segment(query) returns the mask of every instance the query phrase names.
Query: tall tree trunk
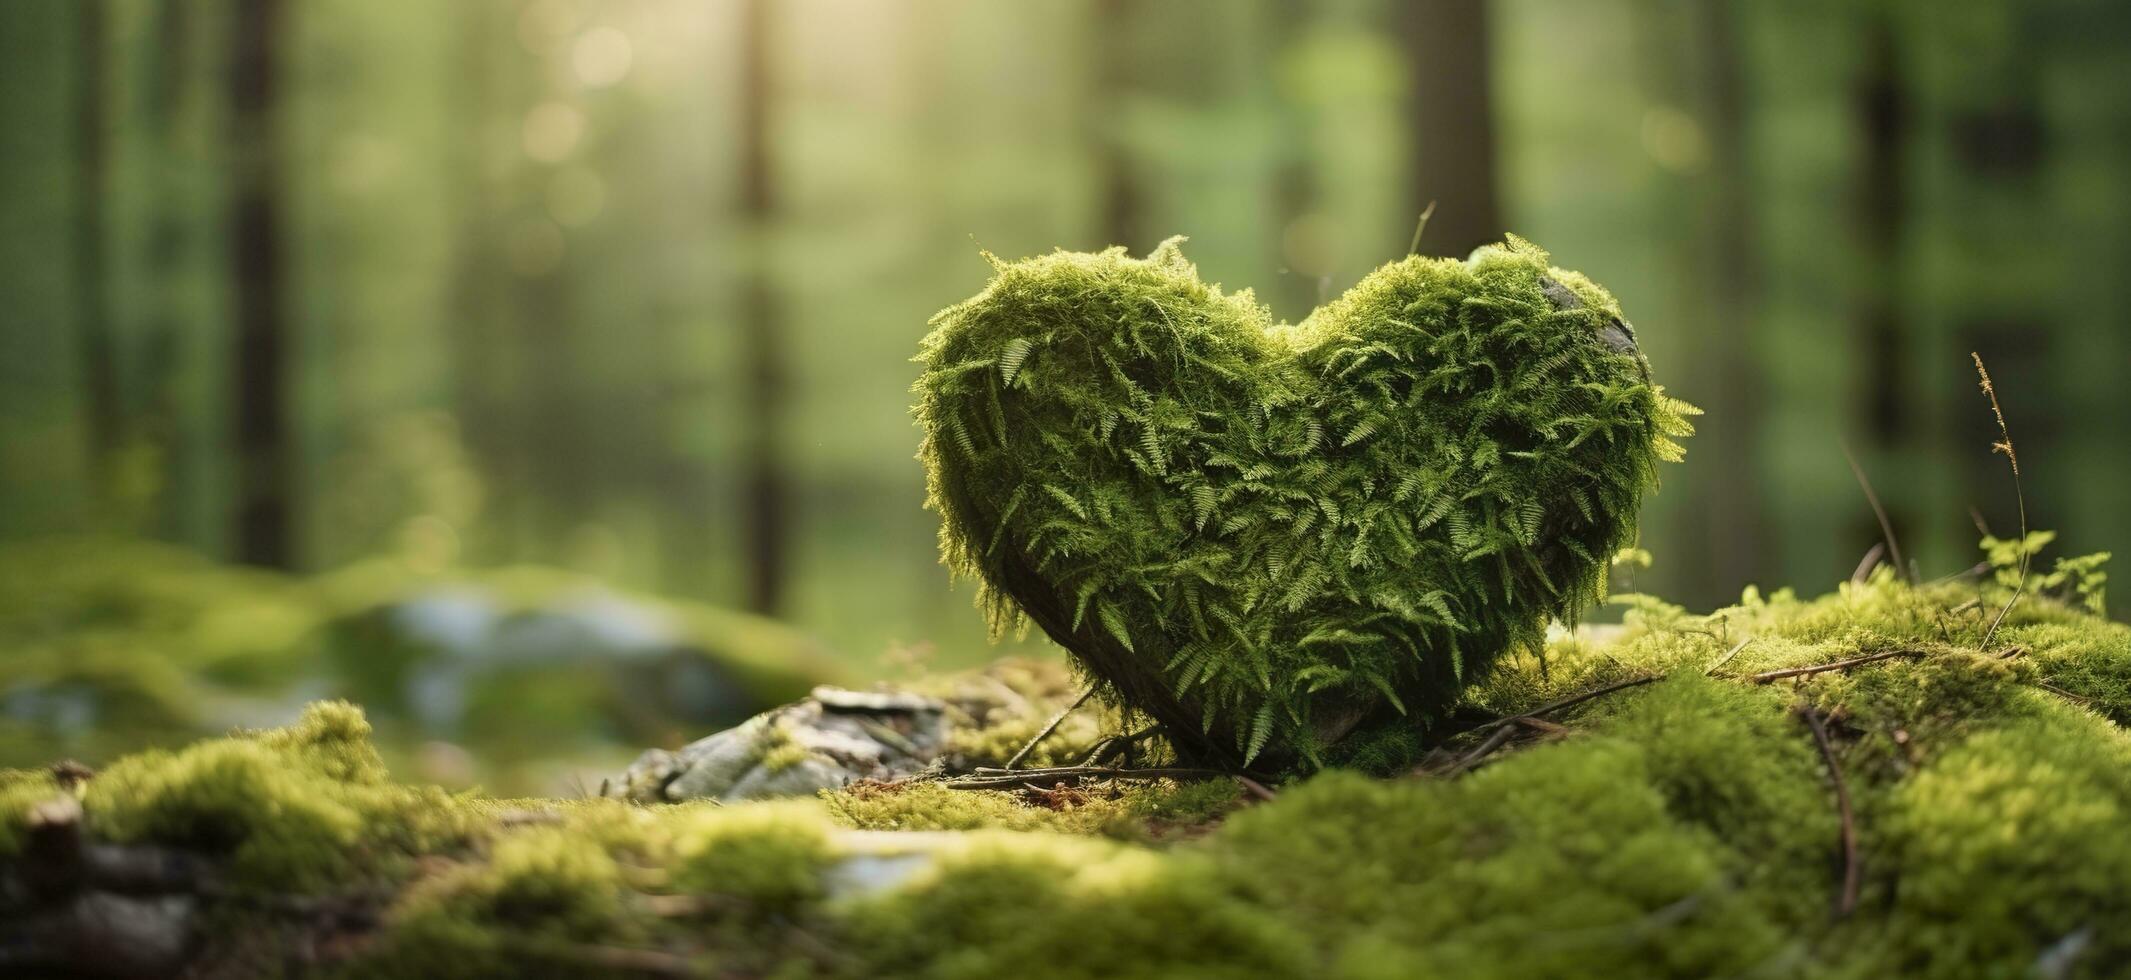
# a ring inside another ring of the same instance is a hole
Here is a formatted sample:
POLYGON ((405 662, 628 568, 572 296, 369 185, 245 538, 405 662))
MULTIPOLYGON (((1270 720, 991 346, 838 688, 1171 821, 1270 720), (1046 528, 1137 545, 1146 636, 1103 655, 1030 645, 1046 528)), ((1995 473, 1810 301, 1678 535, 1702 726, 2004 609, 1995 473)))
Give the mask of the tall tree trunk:
MULTIPOLYGON (((1864 57, 1856 92, 1857 123, 1861 141, 1855 211, 1862 291, 1858 304, 1856 336, 1861 346, 1863 413, 1871 448, 1883 452, 1900 449, 1906 437, 1905 399, 1910 395, 1903 382, 1902 367, 1908 356, 1900 303, 1901 265, 1899 251, 1907 213, 1905 152, 1911 111, 1901 84, 1894 28, 1885 12, 1868 16, 1864 57)), ((1872 516, 1861 512, 1856 519, 1856 539, 1877 541, 1882 535, 1872 516)), ((1898 501, 1884 501, 1897 541, 1907 522, 1898 501)))
POLYGON ((770 123, 773 96, 770 17, 775 0, 746 0, 742 13, 741 37, 739 206, 751 256, 739 296, 742 338, 745 485, 742 498, 749 609, 771 615, 783 606, 787 574, 790 482, 783 466, 788 391, 781 306, 775 288, 771 235, 776 215, 770 123))
MULTIPOLYGON (((1275 239, 1271 244, 1280 272, 1274 292, 1282 314, 1298 322, 1323 300, 1322 277, 1294 268, 1288 242, 1319 204, 1312 134, 1306 109, 1298 103, 1293 87, 1268 78, 1265 83, 1272 93, 1279 135, 1271 188, 1275 239)), ((1275 0, 1268 5, 1266 57, 1269 63, 1278 63, 1308 39, 1311 11, 1287 0, 1275 0)))
POLYGON ((1489 27, 1485 0, 1406 0, 1400 27, 1410 61, 1409 120, 1413 176, 1410 206, 1416 217, 1432 203, 1435 208, 1420 243, 1421 253, 1461 257, 1480 245, 1500 240, 1505 230, 1500 213, 1496 177, 1489 27))
POLYGON ((291 339, 284 299, 284 230, 279 198, 284 171, 276 105, 281 78, 276 46, 282 39, 285 11, 282 0, 233 0, 229 84, 234 164, 229 217, 234 315, 233 380, 233 434, 236 465, 234 525, 236 557, 242 561, 281 568, 293 565, 292 501, 296 464, 286 383, 292 358, 291 339))
MULTIPOLYGON (((1715 438, 1696 442, 1703 459, 1704 490, 1694 502, 1700 520, 1694 538, 1702 542, 1696 579, 1726 590, 1763 576, 1766 545, 1757 465, 1760 458, 1759 376, 1751 344, 1760 303, 1746 127, 1748 108, 1735 0, 1708 0, 1694 7, 1698 24, 1690 37, 1700 69, 1697 87, 1704 97, 1700 113, 1709 130, 1710 164, 1700 201, 1700 261, 1689 261, 1703 279, 1705 321, 1688 344, 1710 379, 1701 394, 1715 438)), ((1718 593, 1709 600, 1721 603, 1731 597, 1718 593)))
POLYGON ((106 28, 106 0, 79 0, 77 7, 77 67, 79 102, 76 117, 75 235, 73 241, 73 282, 87 455, 96 494, 111 493, 111 464, 124 438, 116 342, 108 297, 105 199, 108 192, 110 107, 108 40, 106 28))
POLYGON ((1086 117, 1091 125, 1090 139, 1094 154, 1100 246, 1123 245, 1136 252, 1152 247, 1152 243, 1139 240, 1144 202, 1122 134, 1115 124, 1118 108, 1131 94, 1133 75, 1129 44, 1131 21, 1130 0, 1096 0, 1090 41, 1095 54, 1090 105, 1086 117))
POLYGON ((197 221, 193 191, 197 167, 188 159, 189 114, 195 100, 193 52, 197 10, 192 4, 172 3, 156 8, 151 77, 154 81, 148 102, 156 149, 166 160, 155 180, 146 264, 153 303, 146 315, 138 371, 141 397, 131 404, 136 436, 158 450, 161 469, 157 521, 164 535, 196 546, 205 543, 189 539, 189 514, 198 463, 186 437, 190 428, 180 391, 186 366, 187 332, 196 308, 184 300, 187 277, 199 271, 191 266, 197 221))

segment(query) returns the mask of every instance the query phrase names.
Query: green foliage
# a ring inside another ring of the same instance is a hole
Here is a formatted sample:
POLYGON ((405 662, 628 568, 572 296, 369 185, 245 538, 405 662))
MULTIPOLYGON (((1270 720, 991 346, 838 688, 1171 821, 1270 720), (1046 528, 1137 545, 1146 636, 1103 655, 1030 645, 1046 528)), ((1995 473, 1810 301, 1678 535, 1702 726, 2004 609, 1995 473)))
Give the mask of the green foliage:
POLYGON ((1547 617, 1572 621, 1599 592, 1607 559, 1634 538, 1636 508, 1695 411, 1653 386, 1613 298, 1578 274, 1548 267, 1546 253, 1515 238, 1464 261, 1412 258, 1384 267, 1298 325, 1275 324, 1249 292, 1229 294, 1201 281, 1173 239, 1142 261, 1117 248, 1002 263, 984 293, 940 313, 923 347, 917 414, 946 563, 981 582, 980 601, 1000 631, 1030 618, 1075 655, 1114 703, 1154 716, 1193 754, 1246 762, 1268 746, 1311 761, 1370 713, 1429 723, 1506 649, 1536 641, 1547 617))
MULTIPOLYGON (((2106 615, 2105 589, 2107 578, 2105 567, 2112 555, 2108 552, 2099 552, 2075 557, 2059 557, 2049 573, 2030 576, 2027 586, 2039 592, 2062 596, 2096 615, 2106 615)), ((2030 568, 2041 553, 2057 536, 2055 531, 2038 530, 2029 532, 2024 539, 2002 539, 1986 535, 1980 543, 1997 584, 2008 590, 2020 587, 2023 558, 2030 568)))

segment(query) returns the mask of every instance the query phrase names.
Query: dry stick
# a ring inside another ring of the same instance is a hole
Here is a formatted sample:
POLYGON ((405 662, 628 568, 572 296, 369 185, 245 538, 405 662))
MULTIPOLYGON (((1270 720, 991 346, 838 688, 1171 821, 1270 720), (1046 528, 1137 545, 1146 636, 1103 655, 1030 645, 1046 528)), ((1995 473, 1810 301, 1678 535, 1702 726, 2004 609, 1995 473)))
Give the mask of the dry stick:
POLYGON ((1513 732, 1513 726, 1506 724, 1497 728, 1472 751, 1452 765, 1444 774, 1446 777, 1453 776, 1470 769, 1508 741, 1513 732))
POLYGON ((1808 725, 1827 766, 1835 793, 1840 820, 1840 836, 1844 865, 1843 881, 1837 908, 1837 918, 1848 918, 1856 907, 1861 878, 1861 869, 1852 807, 1845 779, 1824 725, 1818 713, 1810 704, 1802 702, 1795 709, 1808 725))
POLYGON ((1543 735, 1567 735, 1573 733, 1573 728, 1530 716, 1520 716, 1514 719, 1518 725, 1543 735))
POLYGON ((1077 779, 1113 779, 1208 778, 1234 775, 1223 771, 1211 769, 1166 767, 1162 768, 1132 769, 1088 766, 1074 766, 1050 769, 1018 770, 1002 775, 982 775, 942 783, 947 789, 966 790, 1019 790, 1038 784, 1046 786, 1077 779))
POLYGON ((1270 802, 1276 798, 1276 792, 1264 784, 1248 776, 1236 775, 1236 779, 1251 795, 1263 801, 1270 802))
POLYGON ((1752 637, 1740 641, 1709 667, 1705 671, 1705 676, 1714 676, 1716 672, 1729 663, 1747 646, 1752 642, 1752 637))
POLYGON ((1015 768, 1043 741, 1051 735, 1070 714, 1084 705, 1095 694, 1092 686, 1080 695, 1071 705, 1057 713, 1038 733, 1018 750, 1006 763, 1004 768, 1011 770, 1015 768))
POLYGON ((1431 200, 1426 206, 1419 216, 1416 229, 1409 247, 1408 257, 1416 255, 1425 227, 1435 210, 1437 205, 1436 201, 1431 200))
POLYGON ((1876 653, 1834 662, 1768 671, 1750 676, 1750 680, 1757 684, 1765 684, 1781 679, 1844 670, 1871 663, 1898 658, 1920 658, 1928 656, 1928 652, 1915 650, 1896 650, 1876 653))
POLYGON ((1993 452, 2003 452, 2009 461, 2019 514, 2020 552, 2019 581, 2012 595, 1996 615, 1979 645, 1987 647, 2005 618, 2024 593, 2033 556, 2027 547, 2029 531, 2020 471, 2016 451, 1992 382, 1979 353, 1972 352, 1972 357, 1978 372, 1981 388, 1991 404, 1995 420, 2001 433, 2001 441, 1993 445, 1993 452))
POLYGON ((1875 542, 1864 555, 1850 577, 1850 581, 1854 584, 1863 584, 1867 579, 1870 573, 1879 562, 1885 551, 1885 546, 1883 542, 1875 542))
POLYGON ((1660 679, 1662 675, 1643 675, 1608 685, 1560 700, 1520 714, 1502 717, 1471 728, 1468 733, 1489 730, 1520 723, 1520 719, 1537 717, 1555 712, 1616 691, 1653 682, 1660 679))
POLYGON ((1846 443, 1838 443, 1878 522, 1885 542, 1898 576, 1914 584, 1915 576, 1904 560, 1888 515, 1872 486, 1846 443))

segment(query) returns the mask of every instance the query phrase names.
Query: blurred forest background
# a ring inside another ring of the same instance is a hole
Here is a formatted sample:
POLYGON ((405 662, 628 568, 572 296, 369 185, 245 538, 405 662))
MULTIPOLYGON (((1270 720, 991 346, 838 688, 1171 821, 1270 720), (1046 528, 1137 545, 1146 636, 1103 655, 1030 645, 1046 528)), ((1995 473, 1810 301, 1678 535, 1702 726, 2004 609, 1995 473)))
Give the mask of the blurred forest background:
MULTIPOLYGON (((1662 380, 1709 415, 1647 514, 1639 588, 1702 608, 1731 601, 1747 582, 1818 589, 1846 576, 1879 534, 1842 454, 1850 446, 1927 576, 1974 561, 1977 511, 2008 534, 2013 499, 1966 353, 1982 351, 2006 400, 2035 526, 2059 528, 2064 553, 2130 548, 2131 331, 2113 281, 2131 261, 2131 6, 2099 0, 1494 0, 464 0, 9 0, 0 16, 0 545, 79 530, 169 542, 227 562, 316 573, 385 555, 413 570, 532 563, 786 621, 861 679, 916 650, 953 665, 989 656, 979 617, 937 564, 906 391, 928 315, 984 284, 980 248, 1010 256, 1185 235, 1205 277, 1258 293, 1291 320, 1407 248, 1418 211, 1437 202, 1421 251, 1453 255, 1512 230, 1620 296, 1662 380)), ((37 603, 33 567, 12 602, 37 603)))

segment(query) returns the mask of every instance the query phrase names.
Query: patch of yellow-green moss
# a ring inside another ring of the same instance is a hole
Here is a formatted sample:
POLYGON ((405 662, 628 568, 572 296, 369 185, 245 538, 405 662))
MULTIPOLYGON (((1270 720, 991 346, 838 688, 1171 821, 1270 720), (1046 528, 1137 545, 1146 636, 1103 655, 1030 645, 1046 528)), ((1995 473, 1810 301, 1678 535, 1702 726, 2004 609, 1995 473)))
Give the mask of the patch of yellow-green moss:
MULTIPOLYGON (((182 848, 219 858, 246 887, 355 893, 381 883, 374 925, 344 945, 338 969, 361 976, 622 975, 639 966, 781 976, 1466 976, 2109 976, 2131 948, 2131 747, 2118 713, 2131 676, 2131 630, 2045 601, 2024 601, 1985 645, 1993 608, 1972 604, 1974 586, 1909 587, 1884 576, 1815 600, 1755 595, 1706 617, 1644 602, 1621 630, 1560 637, 1540 657, 1514 657, 1470 693, 1463 717, 1521 712, 1620 680, 1661 675, 1547 716, 1568 731, 1527 731, 1460 774, 1379 779, 1337 771, 1283 785, 1272 802, 1250 802, 1233 779, 1013 793, 957 791, 936 783, 865 784, 778 804, 634 806, 614 801, 484 801, 399 786, 385 777, 353 708, 322 705, 297 726, 125 759, 90 780, 82 801, 95 839, 182 848), (1844 869, 1830 767, 1798 711, 1823 719, 1853 806, 1862 889, 1848 918, 1834 914, 1844 869), (1755 674, 1892 651, 1901 655, 1853 668, 1755 683, 1755 674)), ((30 805, 59 789, 45 772, 0 776, 0 867, 30 805)), ((1417 743, 1462 758, 1482 737, 1436 730, 1417 743)), ((216 928, 240 931, 249 911, 230 911, 216 928)))
POLYGON ((172 847, 227 859, 236 885, 244 888, 313 891, 393 869, 404 856, 440 849, 468 835, 469 819, 452 798, 438 790, 390 783, 368 738, 369 728, 358 709, 341 701, 313 705, 295 726, 200 743, 175 752, 149 752, 119 760, 89 782, 82 801, 89 828, 97 837, 115 843, 172 847))

